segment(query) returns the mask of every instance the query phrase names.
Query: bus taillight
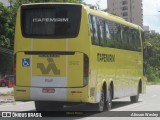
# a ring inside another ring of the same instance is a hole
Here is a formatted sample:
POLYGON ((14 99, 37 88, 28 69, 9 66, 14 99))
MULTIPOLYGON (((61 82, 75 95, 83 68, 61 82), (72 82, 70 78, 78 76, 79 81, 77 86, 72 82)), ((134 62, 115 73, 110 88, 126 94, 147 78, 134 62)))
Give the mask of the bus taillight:
POLYGON ((16 53, 14 56, 14 68, 13 69, 15 73, 16 71, 16 53))
POLYGON ((89 69, 89 59, 87 55, 85 54, 84 53, 84 58, 82 59, 84 59, 83 72, 83 84, 85 87, 88 83, 89 69))

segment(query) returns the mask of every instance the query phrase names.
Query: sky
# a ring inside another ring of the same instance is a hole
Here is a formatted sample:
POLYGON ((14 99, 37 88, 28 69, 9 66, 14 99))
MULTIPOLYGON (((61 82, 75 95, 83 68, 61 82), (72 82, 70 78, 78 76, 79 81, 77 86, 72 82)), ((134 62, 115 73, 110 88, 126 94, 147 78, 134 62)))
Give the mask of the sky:
MULTIPOLYGON (((143 0, 143 4, 142 2, 143 6, 143 25, 148 26, 149 26, 150 30, 155 30, 155 31, 160 33, 160 12, 157 11, 160 11, 160 0, 143 0)), ((94 5, 99 1, 99 6, 100 4, 101 9, 103 9, 107 8, 107 0, 88 0, 84 0, 84 2, 86 2, 88 4, 92 4, 94 5)))
POLYGON ((157 11, 160 11, 160 0, 143 0, 143 21, 144 19, 143 24, 145 25, 147 25, 151 28, 149 29, 155 30, 160 33, 160 12, 157 11))

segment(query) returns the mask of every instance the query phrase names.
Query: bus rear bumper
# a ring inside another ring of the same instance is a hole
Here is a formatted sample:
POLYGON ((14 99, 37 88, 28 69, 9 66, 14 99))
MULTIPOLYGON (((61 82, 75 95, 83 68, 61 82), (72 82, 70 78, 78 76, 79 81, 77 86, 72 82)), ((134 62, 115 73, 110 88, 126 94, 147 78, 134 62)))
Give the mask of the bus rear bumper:
POLYGON ((89 102, 88 93, 87 91, 88 87, 86 86, 87 87, 77 88, 48 88, 32 87, 26 87, 14 86, 14 96, 16 101, 53 101, 70 102, 89 102), (48 90, 50 91, 47 91, 48 90))

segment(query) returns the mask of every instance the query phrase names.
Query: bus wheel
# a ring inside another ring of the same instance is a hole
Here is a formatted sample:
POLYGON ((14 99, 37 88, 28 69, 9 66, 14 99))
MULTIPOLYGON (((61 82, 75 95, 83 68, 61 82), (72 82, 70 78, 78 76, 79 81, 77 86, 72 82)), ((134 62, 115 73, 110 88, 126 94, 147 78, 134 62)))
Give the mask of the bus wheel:
POLYGON ((139 98, 139 93, 138 95, 132 96, 130 96, 131 103, 137 103, 139 98))
POLYGON ((130 96, 130 99, 131 103, 137 103, 139 99, 139 95, 140 85, 140 83, 138 89, 138 94, 134 96, 130 96))
POLYGON ((106 102, 105 101, 106 99, 104 89, 102 89, 101 94, 100 98, 101 96, 100 101, 100 102, 95 104, 95 107, 98 112, 101 112, 105 110, 106 106, 106 102))
POLYGON ((111 110, 112 104, 112 89, 111 87, 108 91, 107 95, 106 108, 107 111, 111 110))

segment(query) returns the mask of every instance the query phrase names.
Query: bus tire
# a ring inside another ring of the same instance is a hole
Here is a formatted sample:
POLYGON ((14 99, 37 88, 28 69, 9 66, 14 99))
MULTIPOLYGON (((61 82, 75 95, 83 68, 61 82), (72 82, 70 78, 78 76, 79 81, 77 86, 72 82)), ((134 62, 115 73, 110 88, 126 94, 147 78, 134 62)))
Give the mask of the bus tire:
POLYGON ((130 99, 131 103, 137 103, 139 98, 139 93, 138 95, 132 96, 130 96, 130 99))
POLYGON ((138 90, 138 94, 134 96, 130 96, 130 99, 131 103, 137 103, 139 99, 140 88, 140 84, 139 83, 138 90))
POLYGON ((106 108, 107 111, 111 110, 112 106, 112 88, 110 86, 110 90, 109 88, 107 95, 106 108))
POLYGON ((101 112, 105 110, 106 108, 106 104, 105 99, 106 101, 105 93, 104 89, 102 89, 100 98, 100 102, 95 104, 95 107, 96 111, 101 112))

